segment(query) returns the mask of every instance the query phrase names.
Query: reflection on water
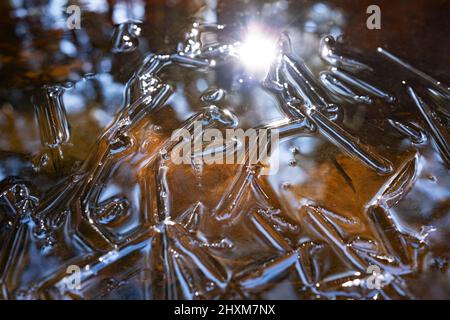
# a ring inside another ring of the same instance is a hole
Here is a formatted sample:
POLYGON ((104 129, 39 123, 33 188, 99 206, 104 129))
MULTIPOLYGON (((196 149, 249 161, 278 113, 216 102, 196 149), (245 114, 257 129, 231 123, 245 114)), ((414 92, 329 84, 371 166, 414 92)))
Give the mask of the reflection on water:
POLYGON ((309 299, 346 298, 392 299, 401 298, 448 298, 448 239, 450 227, 448 91, 448 41, 443 41, 450 31, 445 14, 449 4, 412 1, 406 6, 382 0, 383 22, 380 32, 365 29, 367 1, 222 1, 218 0, 116 1, 79 1, 82 11, 81 30, 66 29, 66 0, 13 0, 0 3, 0 130, 0 298, 170 298, 305 298, 309 299), (169 158, 171 132, 178 127, 192 131, 195 118, 222 130, 232 113, 238 118, 240 127, 278 127, 282 133, 279 171, 274 176, 260 176, 257 169, 241 166, 199 165, 174 165, 169 158), (376 265, 393 278, 390 284, 376 291, 363 286, 369 265, 376 265), (66 267, 74 264, 82 268, 82 289, 73 291, 65 286, 66 267), (404 19, 391 18, 402 11, 404 19))

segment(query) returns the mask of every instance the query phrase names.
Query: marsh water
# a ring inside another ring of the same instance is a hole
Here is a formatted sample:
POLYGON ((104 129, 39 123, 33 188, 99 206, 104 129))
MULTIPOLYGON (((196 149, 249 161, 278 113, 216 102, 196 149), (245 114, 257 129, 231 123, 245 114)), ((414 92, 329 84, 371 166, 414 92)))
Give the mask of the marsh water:
POLYGON ((369 30, 366 25, 368 1, 274 1, 194 0, 78 1, 81 9, 80 29, 67 28, 67 1, 4 0, 0 4, 0 299, 449 299, 450 162, 449 133, 450 103, 450 38, 450 1, 377 1, 381 9, 381 30, 369 30), (190 163, 176 166, 170 159, 170 135, 178 128, 192 129, 193 120, 201 120, 207 126, 221 130, 230 125, 244 129, 264 127, 280 129, 278 172, 263 176, 258 166, 190 163), (234 51, 249 37, 254 39, 245 60, 234 51), (259 68, 264 56, 273 60, 259 68))

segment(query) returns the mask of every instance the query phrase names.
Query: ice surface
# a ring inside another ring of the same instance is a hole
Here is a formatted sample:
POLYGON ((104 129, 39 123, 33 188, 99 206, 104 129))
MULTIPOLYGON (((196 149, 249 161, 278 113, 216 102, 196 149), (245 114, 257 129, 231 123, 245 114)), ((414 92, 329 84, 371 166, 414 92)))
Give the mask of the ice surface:
MULTIPOLYGON (((374 67, 339 52, 339 47, 332 36, 324 37, 315 55, 326 63, 319 72, 313 72, 306 61, 297 56, 288 33, 280 33, 277 54, 265 79, 260 83, 239 71, 239 42, 228 38, 226 25, 194 23, 176 49, 167 53, 148 52, 133 70, 123 92, 124 102, 98 134, 93 148, 76 162, 71 157, 81 141, 75 139, 62 98, 66 89, 62 86, 45 86, 34 95, 33 102, 40 134, 40 149, 33 157, 16 152, 0 154, 0 299, 172 299, 269 298, 277 297, 318 299, 359 298, 374 299, 415 298, 419 292, 409 285, 430 268, 433 260, 446 273, 446 257, 431 252, 428 241, 435 234, 446 241, 448 220, 448 127, 448 87, 382 49, 381 53, 422 79, 427 85, 407 84, 408 104, 419 112, 412 118, 389 113, 375 114, 382 108, 401 109, 401 92, 382 88, 374 67), (272 176, 261 176, 261 167, 248 164, 222 165, 196 163, 198 153, 193 152, 190 164, 175 164, 169 155, 176 143, 169 138, 172 129, 185 129, 197 140, 202 132, 195 132, 195 120, 220 131, 240 126, 246 120, 235 106, 236 92, 248 85, 264 89, 283 117, 251 127, 280 129, 280 170, 272 176), (244 83, 238 88, 218 84, 203 91, 195 101, 199 107, 186 118, 172 125, 178 106, 172 99, 178 84, 170 68, 182 75, 191 72, 220 75, 220 68, 229 68, 244 83), (378 266, 389 281, 383 288, 369 288, 371 266, 378 266), (73 265, 80 271, 80 287, 70 287, 73 265), (377 124, 384 132, 374 136, 370 117, 383 120, 377 124), (396 212, 410 212, 409 201, 420 208, 408 215, 400 215, 396 212), (438 153, 421 151, 432 141, 438 153), (169 121, 163 122, 159 113, 171 111, 169 121), (367 116, 355 117, 355 110, 367 110, 367 116), (440 221, 444 227, 430 225, 427 221, 440 221), (438 193, 427 193, 431 183, 438 193), (207 34, 215 40, 204 42, 207 34), (353 115, 360 123, 349 120, 353 115)), ((130 22, 115 26, 111 50, 117 55, 132 55, 139 51, 140 24, 130 22)), ((0 120, 21 117, 4 107, 0 120)))

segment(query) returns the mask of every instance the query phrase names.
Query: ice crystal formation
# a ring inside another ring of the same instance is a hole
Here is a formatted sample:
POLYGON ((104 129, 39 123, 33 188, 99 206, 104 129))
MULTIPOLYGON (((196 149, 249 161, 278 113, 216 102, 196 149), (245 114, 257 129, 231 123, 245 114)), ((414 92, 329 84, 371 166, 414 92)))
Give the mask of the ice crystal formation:
MULTIPOLYGON (((221 168, 192 161, 192 165, 173 165, 169 155, 175 143, 152 115, 164 108, 177 89, 164 74, 167 67, 207 72, 224 65, 239 63, 239 43, 235 41, 204 44, 201 40, 204 34, 220 35, 227 26, 195 23, 174 53, 161 54, 149 53, 125 86, 125 102, 98 138, 88 157, 80 163, 72 163, 66 155, 73 146, 70 127, 62 97, 67 89, 60 85, 48 85, 36 92, 33 99, 42 145, 41 152, 32 159, 34 169, 22 178, 13 172, 0 183, 0 299, 106 299, 111 298, 162 299, 265 298, 277 297, 326 299, 347 298, 385 299, 415 297, 409 287, 409 279, 421 273, 427 251, 427 237, 435 228, 426 224, 419 230, 403 228, 391 213, 402 203, 419 178, 421 154, 414 148, 397 157, 363 140, 346 124, 343 103, 371 106, 383 104, 398 108, 398 94, 408 95, 410 108, 416 108, 419 121, 413 122, 394 115, 385 120, 385 127, 399 139, 417 147, 431 143, 445 165, 450 165, 448 130, 449 88, 380 47, 378 53, 404 72, 410 72, 412 80, 404 83, 404 92, 390 92, 370 79, 376 68, 340 51, 343 47, 331 36, 324 37, 316 54, 329 66, 315 75, 293 51, 289 35, 282 32, 276 45, 276 56, 259 87, 275 99, 284 118, 279 121, 265 123, 261 127, 279 129, 282 140, 282 169, 277 178, 260 176, 260 167, 246 164, 221 168), (336 195, 324 190, 325 196, 316 197, 312 187, 308 192, 286 170, 302 167, 318 181, 332 175, 329 184, 340 184, 336 195), (319 166, 306 157, 299 137, 319 139, 336 147, 319 166), (368 284, 370 266, 379 266, 385 282, 381 288, 371 288, 368 284), (70 287, 72 265, 80 269, 80 287, 70 287), (38 175, 54 182, 51 188, 41 189, 38 175), (342 202, 343 193, 348 193, 351 202, 364 204, 360 208, 342 202), (364 175, 375 182, 365 190, 364 175), (366 198, 356 198, 361 189, 366 198)), ((198 103, 202 110, 187 119, 180 127, 193 132, 194 121, 202 121, 204 127, 222 130, 239 125, 240 118, 227 108, 227 91, 221 88, 212 88, 205 91, 198 103)), ((139 45, 140 27, 138 23, 130 22, 116 26, 112 44, 113 52, 121 54, 132 52, 139 45)))

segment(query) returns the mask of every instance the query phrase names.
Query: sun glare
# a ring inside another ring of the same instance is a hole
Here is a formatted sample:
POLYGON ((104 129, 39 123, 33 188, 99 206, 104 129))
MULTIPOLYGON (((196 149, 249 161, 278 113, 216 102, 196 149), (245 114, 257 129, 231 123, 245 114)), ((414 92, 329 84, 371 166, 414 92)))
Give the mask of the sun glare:
POLYGON ((250 29, 238 50, 240 59, 246 69, 250 72, 257 75, 265 75, 269 70, 271 63, 276 58, 275 41, 271 37, 266 35, 257 29, 250 29))

